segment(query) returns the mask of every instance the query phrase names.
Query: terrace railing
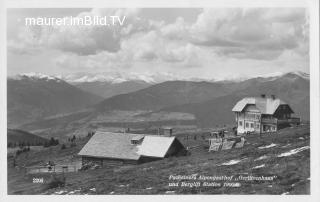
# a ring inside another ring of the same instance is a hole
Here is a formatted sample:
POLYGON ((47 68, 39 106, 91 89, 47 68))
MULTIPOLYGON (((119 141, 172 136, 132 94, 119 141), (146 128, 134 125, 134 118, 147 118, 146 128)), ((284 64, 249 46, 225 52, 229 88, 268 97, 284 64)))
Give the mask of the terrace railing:
POLYGON ((277 119, 275 118, 262 118, 261 121, 262 123, 267 124, 277 124, 277 119))
POLYGON ((47 166, 39 166, 25 167, 25 173, 27 174, 44 173, 58 173, 73 172, 77 172, 79 168, 79 166, 75 165, 54 165, 56 166, 51 166, 51 168, 50 168, 47 166))
POLYGON ((300 124, 300 120, 301 122, 300 118, 292 117, 293 118, 283 119, 278 119, 277 122, 279 124, 293 124, 295 125, 300 124))
POLYGON ((267 124, 294 124, 296 125, 300 123, 300 118, 293 117, 291 118, 285 119, 269 118, 262 118, 261 121, 262 123, 267 124))

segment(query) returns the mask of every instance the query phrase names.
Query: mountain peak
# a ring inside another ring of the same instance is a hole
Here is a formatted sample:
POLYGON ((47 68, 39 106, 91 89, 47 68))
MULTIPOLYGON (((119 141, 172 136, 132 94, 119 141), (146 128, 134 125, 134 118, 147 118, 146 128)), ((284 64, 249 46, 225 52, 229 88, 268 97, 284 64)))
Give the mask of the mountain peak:
POLYGON ((309 74, 301 71, 295 71, 293 72, 289 72, 283 75, 283 76, 298 77, 296 76, 309 80, 310 76, 309 74))
POLYGON ((271 81, 283 77, 291 78, 293 79, 299 77, 304 79, 309 80, 309 74, 301 71, 285 72, 276 72, 262 75, 254 77, 238 77, 226 79, 212 79, 190 78, 188 79, 175 76, 168 73, 159 73, 154 75, 133 73, 129 74, 123 74, 118 72, 102 73, 80 73, 72 74, 64 76, 56 76, 48 75, 36 72, 25 73, 19 74, 16 76, 10 78, 17 80, 26 79, 38 80, 54 81, 58 82, 65 81, 71 83, 80 83, 103 82, 113 84, 118 84, 131 81, 139 81, 151 84, 161 83, 161 82, 178 80, 189 81, 205 81, 209 82, 230 83, 235 83, 240 82, 251 79, 263 79, 263 81, 271 81))
POLYGON ((81 83, 100 82, 104 82, 113 84, 117 84, 130 81, 137 81, 135 80, 143 81, 147 83, 154 83, 154 80, 150 78, 143 75, 136 74, 132 75, 125 75, 118 73, 112 72, 110 73, 80 73, 72 74, 61 77, 63 79, 68 82, 73 83, 81 83))
POLYGON ((37 80, 54 81, 59 82, 64 81, 58 78, 53 76, 47 75, 41 73, 35 72, 31 72, 29 73, 22 73, 17 75, 13 77, 10 78, 17 80, 28 79, 37 80))
POLYGON ((123 72, 112 72, 90 73, 86 73, 78 72, 80 73, 71 74, 60 77, 64 80, 71 83, 79 83, 102 82, 114 84, 117 84, 132 81, 141 81, 150 84, 154 84, 163 82, 167 81, 178 80, 184 80, 179 77, 175 75, 165 72, 156 73, 152 74, 151 73, 123 72))

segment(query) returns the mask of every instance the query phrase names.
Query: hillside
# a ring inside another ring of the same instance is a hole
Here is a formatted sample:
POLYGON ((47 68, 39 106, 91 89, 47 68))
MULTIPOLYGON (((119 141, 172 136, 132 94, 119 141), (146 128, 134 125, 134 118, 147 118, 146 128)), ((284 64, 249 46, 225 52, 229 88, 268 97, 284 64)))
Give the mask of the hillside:
POLYGON ((14 129, 8 129, 7 132, 7 144, 15 144, 24 143, 27 145, 37 145, 48 141, 48 139, 35 135, 26 131, 14 129))
POLYGON ((224 84, 205 82, 181 81, 167 81, 138 91, 126 94, 114 96, 114 97, 107 99, 95 106, 98 111, 117 110, 135 110, 139 109, 148 110, 157 110, 166 107, 181 104, 193 103, 200 102, 208 100, 228 94, 231 91, 222 85, 224 84))
POLYGON ((234 123, 234 115, 231 110, 237 101, 247 96, 260 96, 261 92, 271 95, 271 94, 275 95, 289 104, 292 108, 296 116, 300 117, 304 120, 309 120, 310 113, 309 80, 303 78, 298 75, 290 73, 278 78, 267 80, 252 79, 236 84, 232 84, 237 90, 226 96, 219 97, 205 102, 179 105, 161 109, 162 111, 175 112, 182 112, 194 114, 200 126, 208 126, 216 124, 230 124, 234 123))
POLYGON ((13 78, 8 78, 7 83, 8 121, 8 126, 10 127, 20 125, 24 123, 30 122, 44 118, 44 117, 59 114, 64 114, 81 110, 100 101, 103 98, 81 90, 71 85, 60 79, 54 77, 43 75, 36 75, 23 75, 13 78))
POLYGON ((197 125, 201 127, 205 127, 218 125, 225 124, 232 124, 235 122, 234 118, 234 114, 231 110, 235 103, 241 99, 245 95, 227 95, 211 100, 205 102, 180 105, 170 107, 161 109, 161 111, 174 112, 183 112, 187 113, 194 114, 196 118, 197 125))
POLYGON ((126 81, 118 83, 107 82, 101 81, 86 82, 82 82, 70 83, 73 85, 84 91, 100 96, 104 98, 108 98, 112 97, 116 95, 125 94, 140 90, 144 88, 148 87, 152 84, 142 81, 137 80, 135 81, 126 81))
MULTIPOLYGON (((8 171, 8 194, 55 194, 60 195, 107 194, 270 194, 277 195, 310 194, 310 129, 308 124, 296 127, 283 129, 273 134, 265 134, 261 136, 253 135, 246 136, 246 144, 241 148, 209 153, 207 143, 199 138, 192 143, 203 145, 199 149, 191 150, 191 155, 182 157, 174 157, 138 165, 132 165, 111 169, 102 169, 65 173, 66 185, 58 188, 48 189, 47 184, 50 180, 50 174, 31 174, 24 176, 24 173, 9 166, 8 171), (170 176, 188 176, 192 175, 201 176, 226 176, 235 178, 252 176, 257 177, 272 177, 272 180, 204 180, 178 180, 170 179, 170 176), (222 183, 217 187, 203 186, 191 186, 195 182, 222 183), (44 184, 34 184, 31 179, 40 177, 44 178, 44 184), (239 183, 237 187, 227 187, 222 185, 226 182, 239 183), (181 184, 177 187, 168 185, 173 182, 181 184), (191 185, 182 187, 182 181, 191 185)), ((45 162, 48 158, 56 162, 60 159, 71 159, 82 147, 69 148, 61 151, 58 146, 51 150, 39 152, 35 151, 28 154, 23 154, 16 160, 19 166, 25 165, 27 166, 34 165, 40 162, 45 162)), ((177 136, 184 145, 188 143, 183 134, 177 136)))
POLYGON ((172 81, 159 84, 150 87, 136 92, 117 96, 105 100, 97 105, 97 111, 101 112, 111 110, 121 109, 122 110, 135 110, 139 109, 161 111, 190 113, 196 116, 199 126, 211 126, 217 124, 227 124, 235 122, 231 110, 237 101, 246 96, 260 96, 260 94, 275 95, 289 104, 293 108, 295 115, 300 117, 305 120, 309 120, 309 92, 310 88, 309 79, 295 73, 289 73, 279 77, 261 78, 255 78, 239 82, 232 82, 228 83, 218 82, 214 83, 202 82, 178 81, 172 81))
POLYGON ((246 96, 260 96, 261 92, 266 92, 267 95, 273 94, 287 102, 293 109, 295 113, 294 116, 300 117, 304 120, 309 120, 310 109, 309 104, 309 79, 294 73, 290 73, 282 76, 266 78, 255 78, 238 82, 219 82, 213 83, 205 82, 173 81, 162 83, 134 92, 120 95, 107 99, 96 105, 94 111, 90 111, 75 113, 59 117, 56 117, 23 125, 19 128, 33 132, 44 137, 49 137, 54 136, 62 139, 74 135, 86 135, 88 130, 94 129, 102 127, 112 131, 121 131, 125 127, 139 128, 144 130, 161 126, 209 128, 216 128, 225 125, 234 124, 234 115, 231 110, 237 101, 246 96))

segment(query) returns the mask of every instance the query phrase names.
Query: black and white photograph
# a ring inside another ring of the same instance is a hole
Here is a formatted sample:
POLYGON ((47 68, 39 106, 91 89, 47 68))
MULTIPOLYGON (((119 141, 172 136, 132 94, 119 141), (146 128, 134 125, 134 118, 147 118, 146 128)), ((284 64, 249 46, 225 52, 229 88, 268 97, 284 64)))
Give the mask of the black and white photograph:
POLYGON ((313 75, 319 68, 314 61, 316 52, 310 52, 315 44, 311 40, 314 19, 319 17, 311 14, 310 5, 319 6, 319 2, 308 0, 305 6, 240 6, 232 7, 196 6, 171 6, 153 7, 145 6, 94 7, 6 7, 5 49, 6 61, 4 80, 6 122, 2 133, 5 158, 6 195, 249 195, 307 195, 316 194, 312 191, 313 172, 319 172, 318 161, 311 162, 311 148, 319 133, 319 120, 313 120, 319 113, 319 75, 313 75))

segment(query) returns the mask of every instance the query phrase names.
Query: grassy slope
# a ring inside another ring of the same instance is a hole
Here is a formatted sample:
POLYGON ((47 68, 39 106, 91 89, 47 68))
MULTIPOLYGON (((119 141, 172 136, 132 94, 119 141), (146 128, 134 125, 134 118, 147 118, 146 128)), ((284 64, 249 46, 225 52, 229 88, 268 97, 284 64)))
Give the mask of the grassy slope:
POLYGON ((7 96, 8 102, 8 125, 12 127, 16 127, 26 123, 28 123, 42 119, 48 116, 57 115, 57 114, 75 112, 86 108, 89 106, 99 102, 104 98, 84 91, 61 80, 34 79, 25 77, 19 80, 11 79, 7 79, 8 89, 7 87, 8 92, 7 96))
POLYGON ((175 112, 163 112, 147 113, 144 111, 116 111, 101 113, 94 113, 89 111, 78 112, 66 115, 67 116, 55 117, 23 125, 20 128, 24 130, 30 131, 35 134, 49 139, 52 137, 57 138, 61 141, 66 141, 68 137, 77 136, 86 136, 89 131, 106 128, 110 131, 112 127, 119 131, 126 127, 144 129, 152 127, 150 126, 156 127, 168 125, 174 125, 177 127, 188 125, 193 126, 195 123, 194 116, 191 114, 175 112))
POLYGON ((8 194, 38 194, 44 191, 45 187, 43 184, 36 184, 32 183, 33 178, 44 178, 44 181, 48 181, 51 176, 48 174, 25 175, 25 169, 22 167, 42 166, 46 164, 50 160, 59 165, 65 164, 79 160, 79 159, 76 155, 81 149, 88 140, 86 137, 85 139, 81 140, 77 140, 75 147, 70 147, 70 144, 66 144, 67 148, 61 151, 61 145, 59 145, 47 148, 43 148, 41 151, 33 150, 32 149, 28 152, 20 154, 16 159, 17 166, 16 168, 12 168, 13 160, 11 157, 8 160, 8 194))
POLYGON ((16 143, 23 142, 27 144, 28 143, 30 143, 32 145, 38 143, 43 143, 49 140, 25 131, 16 129, 8 129, 7 132, 7 143, 16 143))
MULTIPOLYGON (((296 128, 290 128, 279 131, 277 134, 258 136, 247 136, 247 144, 243 148, 213 153, 209 153, 204 148, 192 151, 192 155, 184 157, 175 157, 136 166, 126 166, 112 170, 106 169, 91 170, 67 174, 67 185, 62 188, 44 190, 44 185, 38 185, 37 189, 31 186, 35 186, 30 179, 32 176, 23 177, 22 173, 19 175, 15 169, 9 169, 9 179, 8 187, 9 193, 24 194, 53 194, 60 191, 66 191, 62 193, 78 190, 76 194, 163 194, 170 190, 177 194, 281 194, 285 193, 292 194, 310 194, 310 154, 308 149, 287 157, 276 157, 279 153, 287 152, 293 149, 309 146, 309 126, 300 126, 296 128), (217 176, 225 175, 228 176, 234 175, 271 176, 277 176, 276 180, 269 182, 241 182, 241 188, 211 187, 207 188, 202 187, 196 188, 168 187, 169 179, 169 175, 190 175, 196 173, 200 175, 217 176), (226 166, 217 166, 228 160, 246 159, 238 164, 226 166), (265 149, 257 149, 261 146, 270 145, 272 142, 278 146, 265 149), (270 158, 258 161, 253 160, 264 155, 270 156, 270 158), (253 167, 265 164, 265 167, 257 169, 252 169, 253 167), (20 188, 14 186, 19 183, 20 188), (20 187, 24 184, 23 188, 20 187)), ((204 143, 200 139, 198 143, 204 143)), ((49 177, 45 175, 45 181, 49 177)), ((180 141, 185 141, 183 137, 180 141)))

